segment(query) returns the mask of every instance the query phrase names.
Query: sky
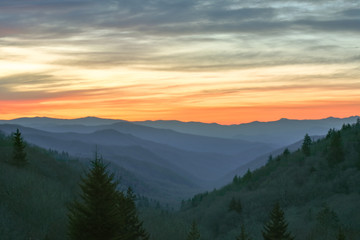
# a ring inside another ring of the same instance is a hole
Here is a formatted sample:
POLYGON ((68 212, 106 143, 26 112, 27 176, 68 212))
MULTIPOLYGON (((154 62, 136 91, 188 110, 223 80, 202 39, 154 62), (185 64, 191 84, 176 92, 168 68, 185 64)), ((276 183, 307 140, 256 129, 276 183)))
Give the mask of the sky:
POLYGON ((255 121, 273 121, 281 118, 302 119, 314 119, 360 115, 360 1, 288 0, 113 0, 0 0, 0 119, 41 116, 61 118, 76 118, 90 116, 138 121, 145 120, 171 120, 213 122, 224 124, 234 124, 255 121))

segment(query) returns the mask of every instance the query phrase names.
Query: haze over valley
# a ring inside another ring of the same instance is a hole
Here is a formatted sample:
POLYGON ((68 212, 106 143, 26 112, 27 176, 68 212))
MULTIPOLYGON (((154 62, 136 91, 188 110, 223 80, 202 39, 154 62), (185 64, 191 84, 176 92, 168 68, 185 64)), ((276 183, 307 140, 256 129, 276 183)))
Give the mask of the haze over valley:
POLYGON ((301 142, 305 132, 314 137, 324 136, 330 128, 340 129, 343 124, 356 122, 357 117, 353 117, 342 119, 329 118, 320 120, 291 120, 283 119, 273 122, 258 122, 236 125, 226 125, 169 121, 149 122, 130 122, 121 120, 103 119, 88 117, 88 118, 68 120, 64 119, 40 118, 24 118, 0 121, 0 131, 8 135, 19 128, 27 142, 44 148, 66 153, 85 162, 92 158, 96 149, 111 165, 117 171, 123 172, 131 176, 131 180, 126 179, 125 183, 130 184, 135 190, 139 189, 141 194, 164 203, 178 204, 182 200, 197 193, 219 187, 231 181, 236 174, 242 175, 249 169, 253 170, 265 164, 270 154, 275 156, 281 154, 286 147, 293 151, 301 147, 301 142))

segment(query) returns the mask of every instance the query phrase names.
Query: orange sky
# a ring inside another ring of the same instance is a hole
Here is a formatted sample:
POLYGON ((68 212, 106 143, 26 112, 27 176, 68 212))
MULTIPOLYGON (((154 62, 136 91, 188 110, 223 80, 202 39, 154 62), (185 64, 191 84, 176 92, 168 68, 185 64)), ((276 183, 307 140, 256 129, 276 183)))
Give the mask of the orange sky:
POLYGON ((25 1, 0 3, 0 15, 7 19, 0 24, 0 119, 41 116, 61 118, 76 118, 90 116, 138 121, 145 120, 171 120, 213 122, 225 124, 234 124, 255 121, 273 121, 281 118, 302 119, 316 119, 328 117, 346 117, 360 114, 360 86, 359 29, 360 19, 355 11, 360 8, 360 3, 343 1, 340 5, 329 2, 293 1, 259 1, 256 5, 249 1, 226 0, 220 5, 215 0, 185 1, 177 4, 169 3, 138 4, 134 2, 77 2, 56 0, 46 3, 25 1))

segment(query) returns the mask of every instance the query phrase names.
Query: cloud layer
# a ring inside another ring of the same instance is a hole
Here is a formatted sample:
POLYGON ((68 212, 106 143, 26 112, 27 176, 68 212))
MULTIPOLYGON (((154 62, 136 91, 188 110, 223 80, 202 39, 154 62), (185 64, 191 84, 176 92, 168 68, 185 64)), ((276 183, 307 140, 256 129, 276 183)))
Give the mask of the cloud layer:
MULTIPOLYGON (((185 109, 202 109, 210 117, 201 121, 219 121, 207 109, 211 108, 222 109, 245 107, 263 108, 267 105, 292 107, 302 102, 312 105, 319 101, 351 102, 350 114, 360 106, 360 85, 359 74, 360 52, 360 1, 306 1, 292 0, 288 1, 206 0, 108 0, 104 1, 86 0, 16 0, 0 2, 0 114, 5 118, 27 115, 44 115, 48 110, 46 106, 53 106, 52 116, 77 117, 81 115, 71 102, 96 103, 101 107, 87 108, 88 115, 109 116, 130 119, 179 118, 185 109), (37 105, 25 113, 10 110, 31 101, 37 105)), ((189 113, 180 120, 200 120, 189 113)), ((228 120, 228 122, 250 121, 250 118, 228 120)), ((262 120, 271 120, 279 116, 267 116, 262 120)), ((324 115, 337 115, 327 111, 324 115)))

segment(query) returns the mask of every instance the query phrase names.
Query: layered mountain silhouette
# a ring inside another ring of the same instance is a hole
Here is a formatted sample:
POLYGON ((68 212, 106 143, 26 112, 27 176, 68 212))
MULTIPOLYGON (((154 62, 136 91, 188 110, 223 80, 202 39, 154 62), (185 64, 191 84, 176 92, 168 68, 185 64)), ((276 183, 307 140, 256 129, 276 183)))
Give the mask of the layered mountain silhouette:
MULTIPOLYGON (((10 134, 19 128, 27 142, 44 148, 67 152, 73 156, 86 161, 92 158, 96 147, 106 160, 110 161, 112 167, 124 169, 136 179, 133 185, 141 186, 145 195, 163 200, 172 200, 176 201, 200 191, 220 186, 230 181, 235 174, 243 174, 248 168, 253 169, 266 163, 267 157, 271 154, 276 155, 281 153, 285 147, 302 139, 304 133, 323 135, 330 128, 338 128, 344 123, 352 123, 356 121, 355 117, 344 119, 338 119, 330 118, 322 120, 282 120, 275 122, 263 123, 257 122, 246 124, 228 126, 215 124, 176 122, 178 121, 132 122, 117 120, 89 117, 72 120, 47 118, 23 118, 5 121, 0 121, 0 130, 6 134, 10 134)), ((298 147, 299 143, 293 145, 298 147)))
POLYGON ((339 129, 344 124, 350 123, 355 123, 358 116, 354 116, 346 118, 338 118, 330 117, 325 119, 315 120, 293 120, 284 118, 277 121, 267 122, 261 122, 257 121, 243 124, 227 125, 222 125, 214 123, 210 124, 197 122, 163 121, 148 121, 134 122, 137 124, 145 126, 149 126, 158 128, 171 129, 180 132, 206 136, 227 138, 236 139, 240 139, 250 141, 257 141, 284 146, 289 145, 299 140, 307 133, 310 135, 324 135, 331 128, 339 129))

